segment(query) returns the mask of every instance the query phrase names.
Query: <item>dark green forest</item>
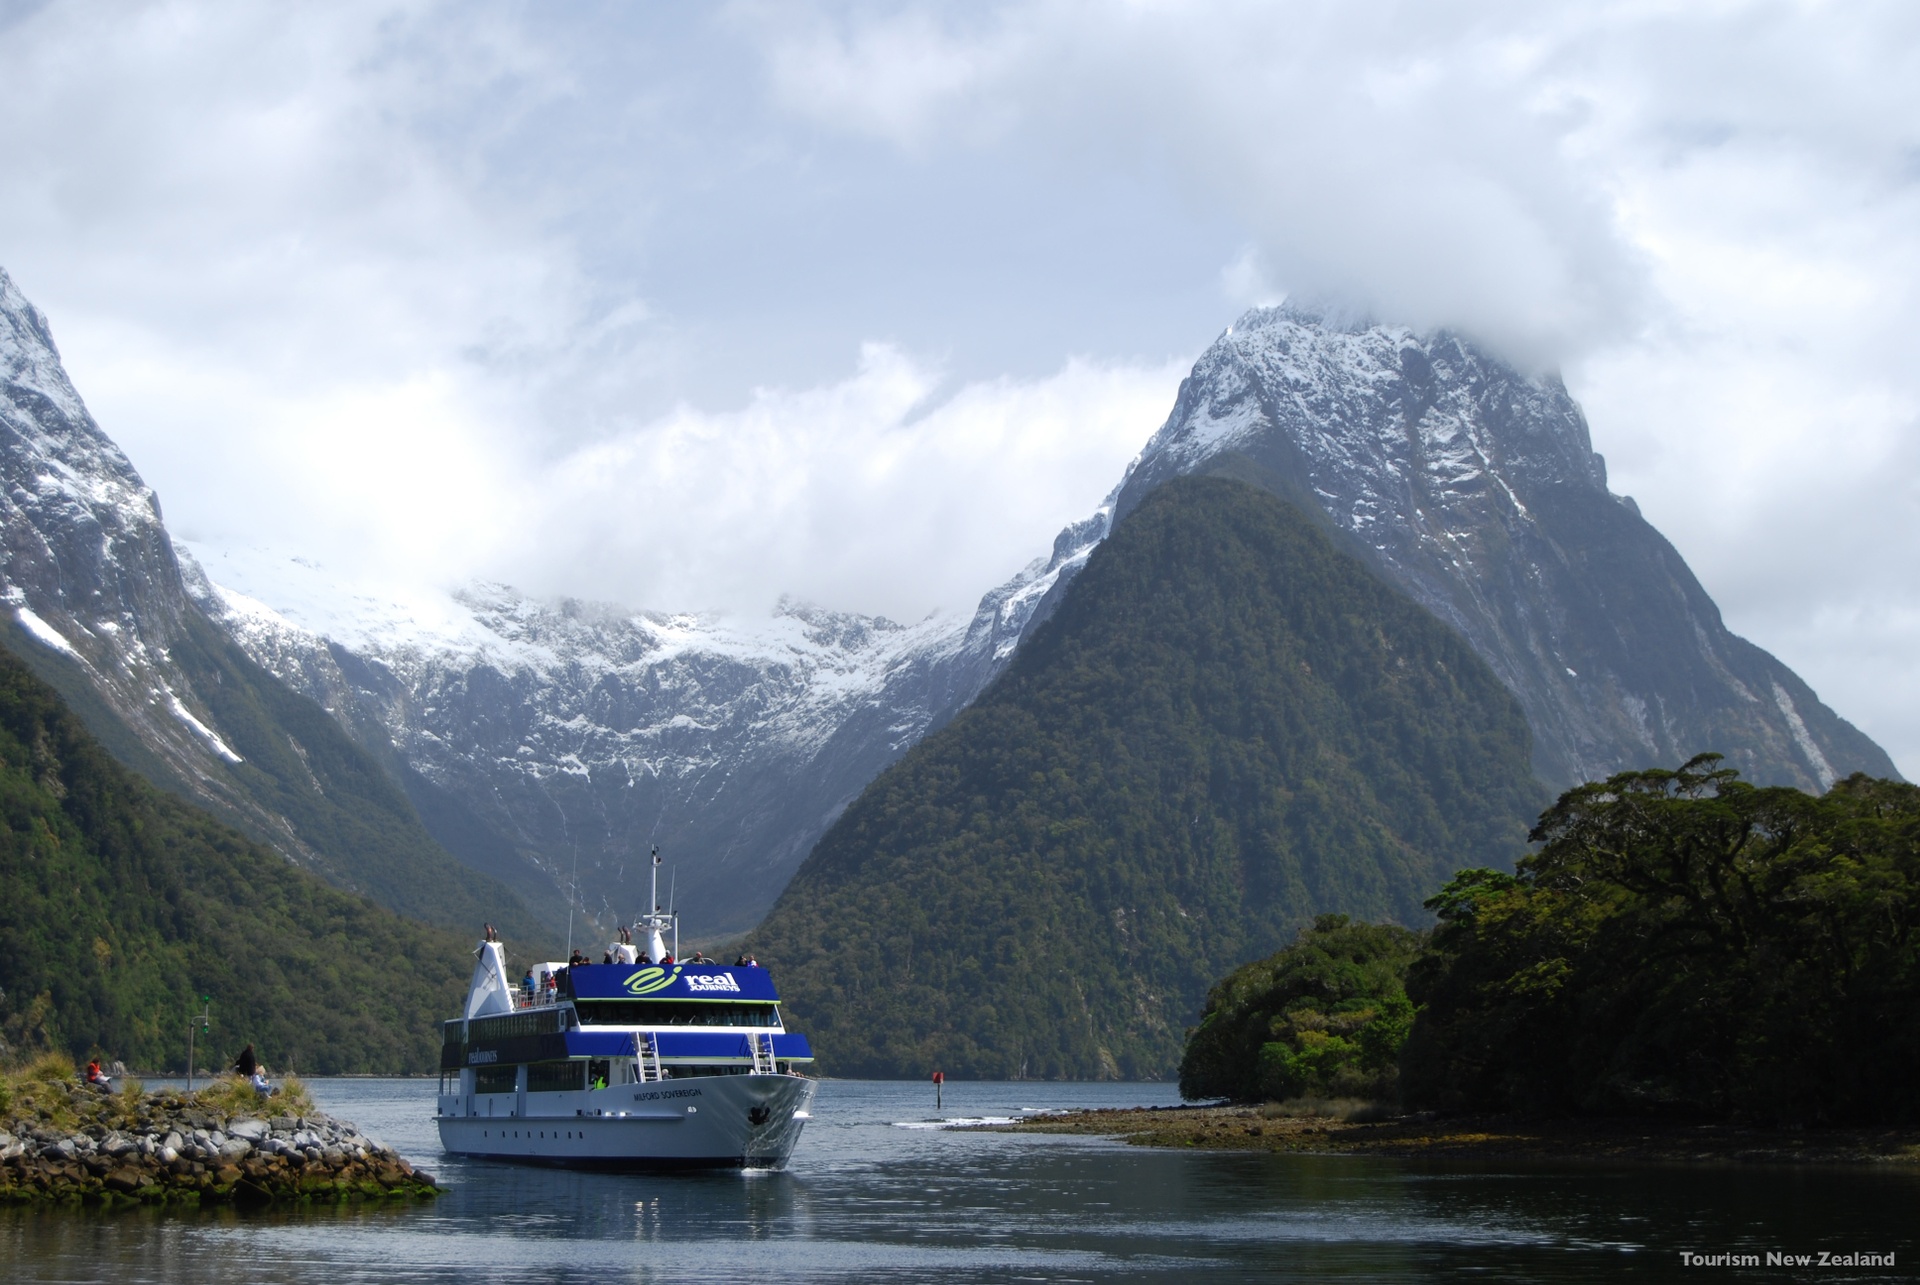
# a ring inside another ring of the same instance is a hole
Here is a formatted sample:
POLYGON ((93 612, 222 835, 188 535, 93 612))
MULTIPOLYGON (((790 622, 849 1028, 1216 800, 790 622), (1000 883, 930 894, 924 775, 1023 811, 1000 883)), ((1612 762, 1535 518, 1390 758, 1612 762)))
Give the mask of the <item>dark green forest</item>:
POLYGON ((1396 1099, 1408 1107, 1546 1114, 1647 1115, 1771 1124, 1904 1124, 1920 1118, 1920 787, 1855 775, 1818 797, 1788 788, 1755 788, 1706 754, 1677 769, 1625 773, 1566 792, 1542 817, 1531 838, 1541 846, 1510 874, 1484 868, 1462 870, 1428 903, 1439 922, 1428 934, 1326 917, 1275 956, 1241 967, 1215 986, 1181 1064, 1183 1094, 1245 1101, 1345 1094, 1396 1099))
POLYGON ((1408 993, 1421 1009, 1403 1056, 1403 1092, 1414 1105, 1543 1111, 1664 1111, 1771 1122, 1816 1123, 1913 1122, 1920 1113, 1920 787, 1855 775, 1818 797, 1785 787, 1755 788, 1707 755, 1676 769, 1622 774, 1567 792, 1546 812, 1531 837, 1542 846, 1513 873, 1464 870, 1433 901, 1439 920, 1428 950, 1409 972, 1408 993))
POLYGON ((436 1022, 456 1010, 471 962, 463 938, 403 919, 360 895, 343 892, 136 776, 106 753, 52 690, 11 654, 0 649, 0 993, 0 1036, 14 1055, 48 1045, 80 1057, 96 1052, 147 1069, 184 1068, 187 1015, 203 994, 212 996, 213 1031, 201 1041, 207 1066, 251 1041, 272 1066, 318 1072, 431 1070, 439 1055, 436 1022))
POLYGON ((823 837, 751 942, 832 1074, 1040 1077, 1168 1077, 1179 1060, 1184 1032, 1214 979, 1238 962, 1273 951, 1322 911, 1419 921, 1422 901, 1462 864, 1510 865, 1546 795, 1530 775, 1528 731, 1517 703, 1462 639, 1335 546, 1310 517, 1275 497, 1228 479, 1184 479, 1158 489, 1120 523, 997 682, 975 704, 880 776, 823 837))

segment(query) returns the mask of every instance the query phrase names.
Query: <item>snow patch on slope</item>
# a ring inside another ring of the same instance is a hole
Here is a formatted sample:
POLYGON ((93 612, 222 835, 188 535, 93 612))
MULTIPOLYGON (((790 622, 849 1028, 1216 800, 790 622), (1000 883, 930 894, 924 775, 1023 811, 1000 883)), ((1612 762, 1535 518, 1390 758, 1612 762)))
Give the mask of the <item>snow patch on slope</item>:
POLYGON ((45 645, 76 659, 80 658, 76 649, 54 628, 28 607, 21 605, 16 608, 16 618, 29 634, 45 645))
POLYGON ((1829 789, 1838 778, 1836 773, 1812 736, 1788 692, 1776 681, 1772 686, 1775 703, 1787 721, 1796 744, 1817 776, 1822 790, 1829 789))
POLYGON ((172 690, 163 690, 166 706, 172 714, 204 740, 214 752, 227 761, 236 764, 244 762, 214 731, 188 710, 172 690))

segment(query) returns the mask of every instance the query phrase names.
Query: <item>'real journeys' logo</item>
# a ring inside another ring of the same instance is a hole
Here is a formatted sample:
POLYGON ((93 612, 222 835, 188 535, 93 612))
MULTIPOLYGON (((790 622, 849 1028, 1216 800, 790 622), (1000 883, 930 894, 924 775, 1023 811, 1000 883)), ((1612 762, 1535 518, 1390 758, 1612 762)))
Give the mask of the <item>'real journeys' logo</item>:
POLYGON ((689 992, 724 992, 739 993, 741 988, 732 975, 724 973, 714 974, 689 974, 685 979, 689 992))
POLYGON ((679 976, 682 970, 677 964, 670 971, 660 966, 653 966, 642 969, 628 977, 622 985, 631 995, 640 996, 650 994, 670 986, 679 976))

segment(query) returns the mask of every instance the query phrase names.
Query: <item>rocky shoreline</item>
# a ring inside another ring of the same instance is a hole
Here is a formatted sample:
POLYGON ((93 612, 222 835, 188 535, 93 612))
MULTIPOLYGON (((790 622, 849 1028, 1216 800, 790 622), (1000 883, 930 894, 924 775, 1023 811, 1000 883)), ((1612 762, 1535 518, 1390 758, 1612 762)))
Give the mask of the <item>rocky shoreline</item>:
POLYGON ((1920 1129, 1787 1129, 1629 1119, 1532 1119, 1516 1117, 1416 1115, 1369 1121, 1283 1113, 1271 1107, 1217 1105, 1075 1111, 990 1127, 1004 1132, 1089 1134, 1120 1138, 1131 1144, 1156 1147, 1452 1159, 1543 1160, 1582 1159, 1616 1161, 1829 1164, 1920 1164, 1920 1129))
POLYGON ((430 1174, 417 1170, 391 1148, 301 1103, 278 1108, 271 1098, 250 1112, 234 1092, 106 1092, 72 1084, 40 1082, 0 1112, 0 1203, 166 1204, 328 1202, 424 1198, 439 1192, 430 1174), (280 1114, 298 1104, 303 1114, 280 1114))

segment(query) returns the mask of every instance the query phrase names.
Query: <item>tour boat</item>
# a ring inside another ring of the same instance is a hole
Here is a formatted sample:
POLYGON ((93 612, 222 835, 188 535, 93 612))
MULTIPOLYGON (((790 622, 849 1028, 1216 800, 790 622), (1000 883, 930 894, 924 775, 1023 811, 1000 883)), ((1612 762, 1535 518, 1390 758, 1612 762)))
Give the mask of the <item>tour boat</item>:
POLYGON ((510 974, 500 941, 481 941, 463 1016, 444 1023, 437 1121, 446 1151, 464 1156, 561 1166, 610 1169, 698 1167, 781 1168, 791 1156, 813 1103, 817 1083, 800 1071, 813 1060, 807 1038, 784 1030, 777 993, 765 968, 677 962, 677 916, 655 912, 633 925, 645 952, 628 940, 613 947, 614 963, 534 965, 517 983, 510 974))

